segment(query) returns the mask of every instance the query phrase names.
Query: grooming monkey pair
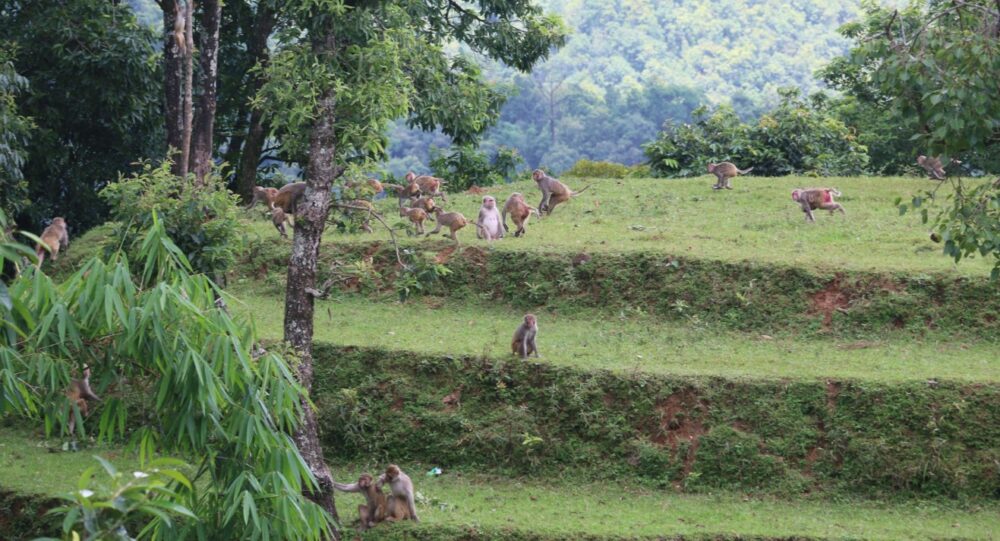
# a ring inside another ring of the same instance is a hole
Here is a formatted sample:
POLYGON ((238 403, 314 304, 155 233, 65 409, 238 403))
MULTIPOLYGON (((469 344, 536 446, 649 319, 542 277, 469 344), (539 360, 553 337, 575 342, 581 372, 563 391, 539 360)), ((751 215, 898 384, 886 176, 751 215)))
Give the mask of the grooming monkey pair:
POLYGON ((375 479, 367 473, 361 475, 356 483, 344 484, 334 482, 334 488, 344 492, 360 493, 365 497, 366 503, 358 507, 360 523, 359 529, 363 531, 372 527, 381 522, 390 522, 409 519, 419 522, 415 506, 414 488, 411 478, 394 464, 390 464, 382 475, 375 479), (384 484, 389 484, 390 492, 388 497, 381 491, 384 484))

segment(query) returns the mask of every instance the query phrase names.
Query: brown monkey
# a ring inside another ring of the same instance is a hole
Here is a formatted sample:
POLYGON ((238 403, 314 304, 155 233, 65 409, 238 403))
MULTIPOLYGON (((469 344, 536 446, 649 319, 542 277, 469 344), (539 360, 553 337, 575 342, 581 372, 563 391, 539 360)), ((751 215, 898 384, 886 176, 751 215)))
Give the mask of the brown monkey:
MULTIPOLYGON (((923 168, 928 174, 931 179, 942 181, 946 179, 947 174, 939 157, 928 157, 923 155, 917 156, 917 164, 923 168)), ((949 163, 952 164, 961 164, 962 162, 956 159, 951 159, 949 163)))
POLYGON ((500 239, 504 237, 504 230, 501 217, 496 205, 496 201, 494 197, 490 196, 484 196, 482 200, 483 202, 479 211, 476 223, 477 227, 477 238, 484 238, 489 241, 500 239))
MULTIPOLYGON (((89 383, 90 371, 89 367, 85 366, 83 372, 83 377, 80 379, 73 379, 65 394, 71 405, 75 405, 79 411, 81 418, 87 416, 89 410, 88 405, 88 401, 99 401, 99 398, 92 390, 89 383)), ((76 415, 71 409, 68 426, 70 435, 75 434, 76 415)))
POLYGON ((410 200, 409 207, 412 208, 419 208, 423 210, 428 213, 432 213, 436 207, 436 205, 433 199, 426 196, 422 196, 415 199, 410 200))
POLYGON ((295 214, 297 205, 302 198, 306 188, 306 182, 296 182, 287 184, 278 190, 272 201, 275 206, 281 207, 286 214, 295 214))
POLYGON ((352 181, 345 184, 345 187, 352 190, 357 190, 366 188, 372 191, 374 196, 384 191, 383 184, 378 180, 374 178, 370 178, 363 182, 356 182, 352 181))
POLYGON ((441 190, 442 186, 448 183, 440 178, 427 175, 416 175, 411 171, 404 177, 409 183, 414 183, 418 186, 421 193, 427 195, 434 197, 440 197, 444 202, 448 202, 446 196, 441 190))
POLYGON ((407 217, 416 227, 417 234, 424 234, 423 222, 427 219, 427 212, 420 208, 415 208, 399 207, 399 213, 400 217, 407 217))
POLYGON ((290 225, 292 225, 290 217, 279 207, 272 204, 271 208, 272 210, 272 222, 280 234, 282 238, 287 238, 285 226, 286 221, 290 225))
POLYGON ((533 352, 537 359, 539 355, 536 344, 536 338, 538 329, 536 317, 532 314, 526 314, 521 325, 517 329, 514 334, 511 344, 513 354, 525 359, 533 352))
POLYGON ((382 475, 378 479, 375 487, 380 489, 385 483, 389 484, 391 496, 388 502, 386 512, 386 520, 397 520, 399 513, 397 509, 403 506, 412 520, 419 522, 415 507, 414 489, 411 479, 394 464, 390 464, 382 475))
POLYGON ((455 212, 449 212, 445 213, 440 207, 435 207, 432 212, 434 212, 437 225, 435 229, 425 236, 429 236, 439 232, 444 225, 450 229, 450 237, 457 243, 459 242, 457 238, 456 232, 466 226, 468 222, 462 213, 455 212))
POLYGON ((45 228, 40 236, 41 242, 36 247, 36 255, 38 259, 37 267, 40 267, 44 261, 46 252, 51 252, 53 262, 57 260, 60 250, 65 250, 68 246, 69 239, 66 222, 63 217, 54 217, 50 225, 45 228))
POLYGON ((792 199, 798 203, 801 207, 806 216, 806 220, 810 222, 815 221, 812 211, 818 209, 829 210, 832 215, 837 209, 846 216, 846 212, 842 205, 834 201, 834 196, 841 197, 841 193, 837 190, 832 188, 812 188, 808 189, 797 189, 792 191, 792 199))
POLYGON ((569 189, 566 185, 544 173, 541 169, 536 169, 532 175, 543 195, 542 199, 538 207, 539 211, 550 215, 557 205, 565 202, 578 195, 590 187, 589 185, 579 191, 575 192, 569 189))
POLYGON ((739 175, 744 175, 752 171, 753 167, 743 170, 738 169, 732 162, 722 162, 720 163, 709 163, 707 167, 709 173, 714 174, 717 178, 717 183, 711 187, 716 190, 721 189, 732 189, 731 183, 731 179, 739 175))
POLYGON ((253 186, 251 191, 252 193, 252 199, 245 209, 248 210, 256 206, 257 202, 263 202, 270 209, 278 193, 278 188, 268 187, 253 186))
POLYGON ((506 221, 509 212, 513 221, 516 226, 515 237, 519 237, 526 234, 526 226, 531 214, 540 215, 537 209, 528 205, 520 193, 514 192, 506 201, 502 213, 502 219, 504 230, 509 231, 506 221))
POLYGON ((175 1, 174 6, 175 17, 174 26, 172 34, 179 51, 182 55, 186 52, 185 29, 185 22, 184 12, 179 3, 175 1))
POLYGON ((360 530, 364 531, 385 520, 387 505, 387 498, 380 488, 376 488, 371 475, 365 473, 361 475, 356 483, 344 484, 334 482, 334 488, 343 492, 360 493, 366 498, 366 504, 357 506, 360 522, 360 530))

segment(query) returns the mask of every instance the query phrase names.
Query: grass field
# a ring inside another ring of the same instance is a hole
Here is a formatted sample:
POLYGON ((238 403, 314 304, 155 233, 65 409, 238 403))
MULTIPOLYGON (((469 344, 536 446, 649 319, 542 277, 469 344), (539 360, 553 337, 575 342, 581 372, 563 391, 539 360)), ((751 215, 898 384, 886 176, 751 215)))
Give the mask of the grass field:
MULTIPOLYGON (((923 380, 939 378, 974 381, 1000 381, 1000 358, 996 344, 950 342, 944 336, 918 341, 903 336, 878 342, 864 342, 815 339, 798 341, 794 335, 747 335, 713 330, 706 326, 673 324, 642 317, 616 317, 612 314, 582 312, 567 316, 541 313, 539 346, 543 361, 585 369, 602 369, 686 375, 716 375, 732 377, 828 377, 870 379, 886 381, 923 380)), ((373 347, 446 355, 484 355, 495 358, 510 358, 509 340, 522 314, 504 306, 469 305, 424 298, 401 304, 391 301, 377 303, 362 297, 345 296, 317 303, 315 339, 336 344, 373 347)), ((262 337, 281 339, 283 299, 238 289, 233 291, 241 301, 232 308, 254 314, 262 337)))
MULTIPOLYGON (((864 177, 823 179, 795 177, 769 178, 748 177, 735 180, 733 191, 713 191, 708 176, 694 179, 565 179, 572 188, 592 187, 542 220, 533 217, 524 239, 507 238, 495 244, 497 249, 548 252, 601 252, 652 251, 687 257, 728 261, 749 260, 823 270, 901 271, 911 273, 939 273, 970 276, 988 275, 993 261, 987 258, 967 260, 956 266, 928 237, 928 229, 913 212, 901 217, 893 202, 898 197, 905 199, 936 185, 925 179, 864 177), (794 188, 820 185, 837 187, 845 194, 839 199, 847 209, 847 216, 818 213, 815 224, 808 224, 789 195, 794 188)), ((524 193, 531 204, 537 204, 541 194, 531 181, 487 188, 501 203, 513 191, 524 193)), ((476 217, 482 196, 464 193, 451 195, 445 209, 461 211, 469 220, 476 217)), ((278 236, 269 222, 255 211, 250 230, 270 239, 278 236)), ((376 226, 376 233, 345 236, 334 232, 327 234, 330 240, 389 238, 385 230, 376 226)), ((383 199, 377 203, 390 224, 399 223, 395 199, 383 199)), ((458 233, 463 244, 484 245, 485 241, 477 240, 472 226, 458 233)))
MULTIPOLYGON (((462 525, 490 528, 527 528, 539 534, 570 534, 584 532, 593 535, 625 535, 638 536, 740 533, 744 535, 882 539, 928 539, 953 538, 994 539, 998 507, 991 505, 962 508, 931 503, 883 504, 860 502, 794 501, 743 498, 737 495, 681 495, 630 488, 626 486, 574 485, 555 479, 504 479, 451 472, 431 479, 421 474, 426 465, 404 464, 414 478, 418 493, 418 511, 425 526, 462 525)), ((58 495, 74 489, 81 471, 97 464, 92 455, 102 455, 123 469, 137 468, 137 462, 117 450, 103 447, 90 448, 78 453, 49 452, 45 446, 58 446, 58 442, 39 440, 35 434, 3 428, 0 432, 0 488, 27 494, 58 495)), ((355 508, 364 501, 357 495, 341 495, 337 497, 341 516, 351 522, 356 515, 355 508)), ((374 468, 355 465, 338 465, 334 471, 338 478, 346 481, 374 468)))

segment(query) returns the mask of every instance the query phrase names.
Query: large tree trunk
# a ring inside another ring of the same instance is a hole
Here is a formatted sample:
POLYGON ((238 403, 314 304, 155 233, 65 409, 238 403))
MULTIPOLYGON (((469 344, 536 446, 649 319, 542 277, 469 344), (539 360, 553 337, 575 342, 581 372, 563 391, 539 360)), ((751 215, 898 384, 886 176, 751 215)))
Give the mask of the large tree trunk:
POLYGON ((189 170, 192 131, 193 125, 193 55, 194 51, 193 30, 193 0, 186 0, 185 7, 185 51, 183 60, 184 70, 183 113, 183 124, 182 139, 180 151, 180 170, 178 174, 182 177, 186 177, 189 170))
MULTIPOLYGON (((255 108, 251 111, 249 124, 238 166, 235 187, 235 192, 248 201, 252 195, 252 188, 256 183, 256 175, 267 134, 267 129, 263 122, 263 116, 260 110, 255 108)), ((248 51, 253 57, 257 65, 261 67, 266 66, 269 58, 269 52, 267 41, 274 28, 276 17, 274 10, 265 5, 261 5, 258 9, 253 31, 247 43, 248 51)), ((262 75, 258 73, 251 76, 252 91, 251 95, 256 95, 265 81, 262 75)))
POLYGON ((199 84, 200 90, 196 118, 193 126, 191 158, 190 165, 198 182, 202 183, 210 172, 213 164, 213 135, 216 112, 217 96, 218 62, 221 9, 221 0, 203 0, 202 7, 200 48, 199 52, 200 76, 199 84))
MULTIPOLYGON (((164 31, 163 65, 164 69, 164 108, 166 132, 166 141, 168 148, 168 152, 176 152, 180 150, 183 144, 183 115, 182 96, 183 64, 184 56, 181 44, 176 41, 173 34, 174 26, 177 15, 175 11, 176 7, 174 0, 160 0, 159 4, 163 13, 164 31)), ((179 175, 181 167, 178 157, 174 156, 173 172, 179 175)))
MULTIPOLYGON (((311 393, 313 378, 312 342, 314 327, 314 296, 319 246, 331 205, 331 187, 335 179, 343 173, 343 168, 335 166, 336 139, 334 127, 335 103, 334 90, 327 88, 320 97, 310 138, 309 160, 305 173, 306 189, 302 200, 296 205, 293 244, 288 267, 285 308, 284 339, 296 349, 300 356, 299 373, 300 382, 307 391, 311 393)), ((310 405, 305 404, 306 412, 302 424, 293 437, 302 455, 318 482, 317 490, 306 495, 323 507, 334 519, 339 521, 333 495, 332 475, 324 460, 315 414, 310 405)), ((336 52, 332 31, 328 31, 327 35, 313 44, 313 48, 319 57, 329 57, 336 52)))

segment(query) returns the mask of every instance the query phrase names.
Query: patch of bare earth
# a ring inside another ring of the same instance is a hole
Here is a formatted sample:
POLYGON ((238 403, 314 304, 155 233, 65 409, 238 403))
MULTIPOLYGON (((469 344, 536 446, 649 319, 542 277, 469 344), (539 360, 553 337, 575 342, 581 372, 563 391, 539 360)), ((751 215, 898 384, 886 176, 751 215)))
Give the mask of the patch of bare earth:
POLYGON ((679 445, 682 441, 688 443, 686 454, 683 458, 683 469, 680 477, 675 484, 675 488, 680 488, 680 482, 689 475, 692 469, 701 437, 707 431, 700 420, 707 408, 706 402, 698 397, 697 393, 692 389, 685 389, 672 394, 657 404, 656 409, 658 413, 658 425, 652 432, 651 440, 658 445, 670 447, 674 460, 678 459, 679 445))

